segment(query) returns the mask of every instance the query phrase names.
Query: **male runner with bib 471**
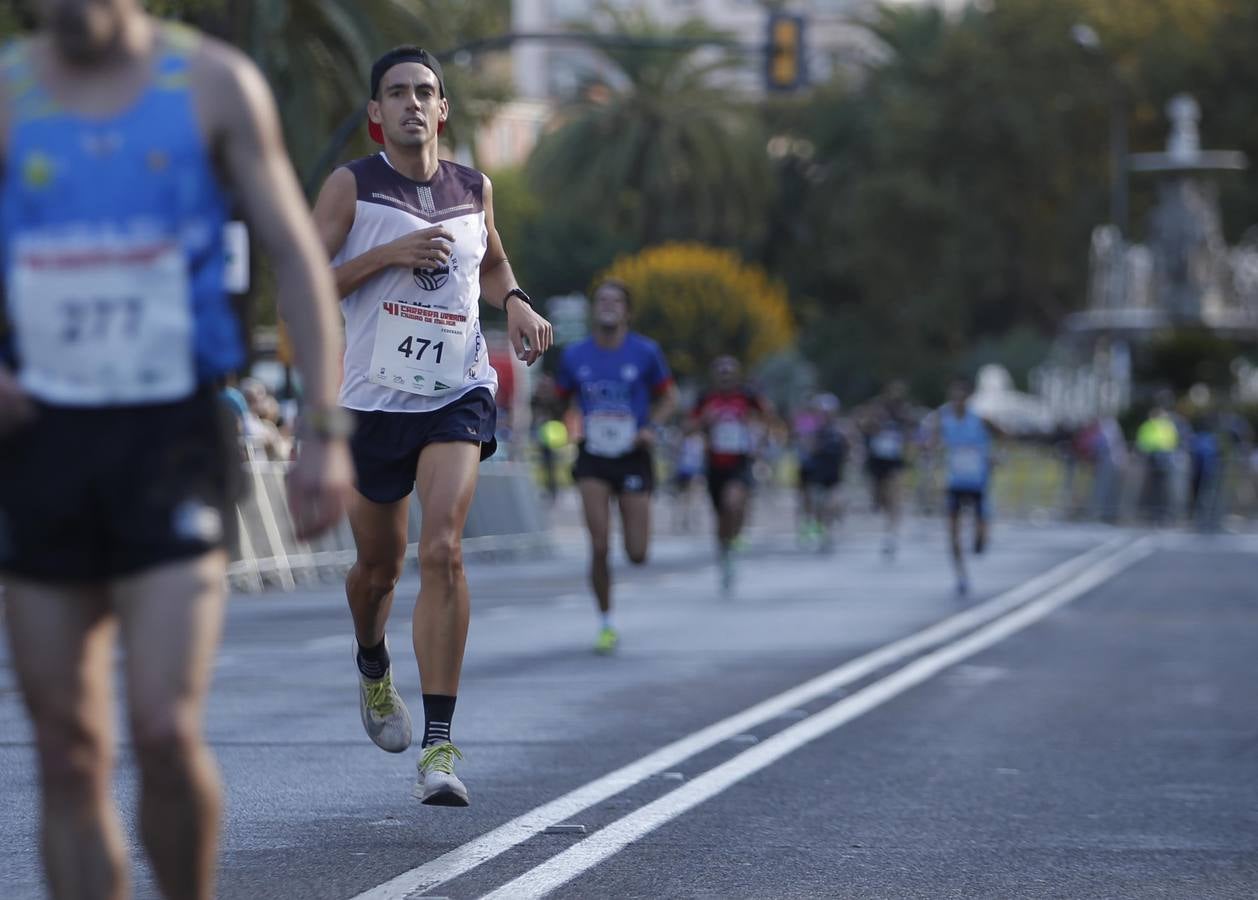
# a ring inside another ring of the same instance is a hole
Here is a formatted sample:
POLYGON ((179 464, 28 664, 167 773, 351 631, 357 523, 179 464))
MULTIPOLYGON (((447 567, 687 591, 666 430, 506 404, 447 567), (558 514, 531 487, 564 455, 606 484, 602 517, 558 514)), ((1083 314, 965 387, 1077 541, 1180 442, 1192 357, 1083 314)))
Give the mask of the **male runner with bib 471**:
POLYGON ((425 722, 415 795, 427 805, 467 806, 469 795, 453 769, 461 755, 449 738, 468 628, 469 594, 461 557, 461 537, 476 485, 479 462, 494 452, 496 374, 490 365, 479 323, 478 298, 506 309, 508 334, 520 359, 531 366, 551 344, 551 329, 518 287, 494 226, 490 182, 482 173, 438 158, 438 136, 449 113, 441 67, 431 53, 406 45, 386 53, 372 67, 368 110, 371 134, 385 150, 338 168, 324 185, 314 215, 333 265, 345 320, 347 342, 340 399, 358 421, 351 445, 359 484, 349 515, 358 557, 347 578, 346 591, 354 622, 362 724, 381 749, 403 753, 411 744, 411 718, 392 681, 385 629, 406 551, 409 496, 417 484, 423 514, 419 545, 421 584, 412 622, 412 637, 420 672, 425 722))

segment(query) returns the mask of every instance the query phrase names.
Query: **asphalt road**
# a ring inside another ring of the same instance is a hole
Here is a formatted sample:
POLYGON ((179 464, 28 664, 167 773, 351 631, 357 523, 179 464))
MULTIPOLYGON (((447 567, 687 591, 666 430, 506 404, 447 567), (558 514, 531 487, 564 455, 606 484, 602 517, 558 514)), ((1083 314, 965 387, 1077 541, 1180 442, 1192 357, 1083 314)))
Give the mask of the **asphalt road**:
MULTIPOLYGON (((584 586, 580 535, 564 528, 553 557, 473 566, 473 628, 454 730, 473 804, 468 810, 423 808, 409 797, 415 756, 382 754, 360 733, 348 618, 339 586, 233 599, 206 725, 228 792, 219 892, 223 898, 496 897, 633 898, 1013 897, 1252 898, 1258 895, 1258 545, 1253 538, 1158 536, 1079 526, 1004 526, 974 573, 975 595, 962 605, 953 595, 938 522, 912 524, 894 565, 880 557, 876 535, 856 530, 831 557, 799 552, 765 522, 750 542, 734 598, 720 599, 706 536, 665 534, 648 568, 617 571, 622 650, 610 659, 591 653, 596 622, 584 586)), ((5 656, 0 656, 0 896, 8 900, 40 897, 31 742, 5 656)), ((418 720, 419 702, 406 605, 400 603, 390 630, 396 677, 418 720)), ((118 799, 129 811, 135 803, 135 770, 124 745, 118 770, 118 799)), ((137 854, 136 897, 158 896, 137 854)))

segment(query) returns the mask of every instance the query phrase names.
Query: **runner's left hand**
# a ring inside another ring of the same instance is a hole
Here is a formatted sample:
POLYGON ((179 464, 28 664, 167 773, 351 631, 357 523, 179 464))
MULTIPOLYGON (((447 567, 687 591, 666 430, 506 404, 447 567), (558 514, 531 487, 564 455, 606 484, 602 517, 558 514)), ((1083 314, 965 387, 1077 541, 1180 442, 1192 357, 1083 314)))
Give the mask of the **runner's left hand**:
POLYGON ((553 337, 552 327, 550 323, 536 312, 529 304, 514 297, 508 299, 506 309, 508 334, 517 357, 529 366, 533 365, 551 346, 553 337))
POLYGON ((656 438, 655 429, 649 425, 643 427, 638 430, 636 438, 636 446, 648 449, 654 447, 656 438))

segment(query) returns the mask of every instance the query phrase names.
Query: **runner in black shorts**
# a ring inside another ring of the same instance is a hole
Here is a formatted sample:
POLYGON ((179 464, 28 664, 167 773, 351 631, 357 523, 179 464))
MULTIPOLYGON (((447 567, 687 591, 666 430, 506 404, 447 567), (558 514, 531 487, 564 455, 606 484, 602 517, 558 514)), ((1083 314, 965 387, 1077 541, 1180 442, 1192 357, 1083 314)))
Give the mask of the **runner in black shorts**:
POLYGON ((562 398, 577 397, 583 417, 583 433, 573 474, 581 495, 591 548, 590 578, 600 614, 600 626, 595 648, 600 653, 614 652, 619 640, 611 615, 611 574, 609 560, 610 507, 613 496, 619 506, 626 555, 632 563, 641 564, 646 560, 650 536, 650 500, 655 481, 652 454, 657 424, 666 420, 676 405, 671 375, 659 347, 653 341, 629 330, 630 298, 627 286, 617 281, 606 281, 594 291, 592 337, 565 348, 556 378, 557 390, 562 398))
POLYGON ((753 483, 754 441, 752 422, 767 415, 767 403, 742 382, 740 363, 732 357, 723 355, 712 363, 712 388, 698 399, 691 414, 691 425, 704 433, 707 443, 706 477, 709 492, 717 518, 717 534, 719 577, 722 591, 729 594, 733 589, 735 576, 733 556, 735 545, 741 536, 753 483))
POLYGON ((818 549, 827 552, 833 548, 833 529, 834 521, 839 512, 837 489, 842 479, 844 466, 848 452, 848 442, 838 422, 840 403, 834 394, 819 394, 812 403, 819 418, 814 429, 807 437, 807 443, 800 461, 800 478, 806 520, 815 527, 818 549))
POLYGON ((893 558, 896 552, 901 509, 901 475, 907 464, 908 447, 915 425, 907 399, 907 389, 902 381, 894 381, 888 385, 884 393, 861 411, 858 420, 865 437, 866 469, 870 479, 874 509, 884 513, 886 525, 882 551, 887 558, 893 558))
POLYGON ((959 596, 966 596, 971 588, 961 540, 961 514, 964 509, 971 508, 974 518, 974 554, 981 554, 985 551, 988 535, 989 499, 988 494, 993 458, 993 437, 1000 434, 999 429, 971 408, 969 381, 957 378, 949 388, 949 402, 933 415, 930 443, 944 449, 947 473, 947 502, 950 542, 956 578, 956 589, 959 596))
POLYGON ((652 494, 655 488, 654 460, 651 452, 646 446, 639 446, 622 456, 609 458, 597 455, 587 449, 583 441, 578 450, 578 456, 573 467, 573 479, 578 483, 586 479, 598 480, 607 485, 613 495, 619 498, 625 494, 652 494))
POLYGON ((410 715, 393 681, 385 632, 406 554, 410 496, 417 489, 422 514, 419 542, 420 591, 414 605, 411 638, 418 663, 425 723, 413 795, 426 805, 468 806, 468 791, 453 769, 462 755, 450 739, 470 616, 470 597, 462 559, 462 534, 477 483, 480 462, 494 451, 496 373, 491 366, 479 322, 480 297, 506 311, 507 332, 518 357, 531 366, 550 345, 552 330, 517 284, 494 223, 491 182, 480 172, 440 158, 437 139, 450 112, 440 62, 420 47, 404 46, 385 53, 372 67, 367 104, 370 135, 384 150, 341 166, 327 180, 316 203, 315 218, 334 269, 347 331, 341 404, 353 412, 359 427, 353 445, 359 492, 349 510, 357 557, 345 584, 355 632, 354 650, 362 724, 370 739, 387 752, 404 753, 413 741, 410 715))
MULTIPOLYGON (((275 266, 280 306, 296 351, 306 399, 301 446, 288 489, 298 538, 308 539, 337 521, 352 488, 351 463, 335 402, 338 332, 332 280, 284 146, 272 98, 259 71, 240 52, 189 29, 153 19, 135 2, 63 2, 28 3, 40 30, 0 50, 0 252, 5 274, 0 299, 0 573, 13 665, 33 726, 43 809, 18 813, 39 826, 49 891, 54 898, 123 897, 128 888, 128 855, 110 784, 116 712, 111 688, 119 644, 132 750, 139 770, 139 831, 159 889, 166 897, 207 900, 213 897, 220 800, 218 777, 202 732, 203 710, 220 632, 241 462, 232 425, 217 389, 246 360, 241 325, 223 288, 226 211, 237 205, 275 266)), ((282 728, 281 716, 259 708, 257 717, 282 728)))

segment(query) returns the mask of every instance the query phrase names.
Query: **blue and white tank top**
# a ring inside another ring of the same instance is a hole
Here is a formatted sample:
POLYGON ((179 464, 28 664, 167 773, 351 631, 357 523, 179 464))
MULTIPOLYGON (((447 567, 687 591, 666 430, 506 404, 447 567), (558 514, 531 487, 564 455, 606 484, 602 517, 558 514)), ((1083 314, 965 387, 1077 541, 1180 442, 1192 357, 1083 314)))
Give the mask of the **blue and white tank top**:
POLYGON ((985 488, 990 474, 991 448, 991 438, 987 427, 980 416, 967 408, 965 415, 957 416, 950 404, 939 411, 941 437, 944 445, 949 488, 959 490, 981 490, 985 488))
POLYGON ((8 87, 10 128, 0 198, 0 253, 4 274, 4 312, 12 333, 9 351, 24 387, 36 398, 54 405, 90 407, 140 405, 181 400, 201 385, 239 367, 245 359, 241 328, 224 289, 223 231, 229 202, 217 179, 195 113, 189 67, 200 35, 183 27, 164 27, 160 33, 151 83, 123 110, 110 116, 89 116, 63 108, 38 81, 27 41, 8 46, 0 57, 0 76, 8 87))

